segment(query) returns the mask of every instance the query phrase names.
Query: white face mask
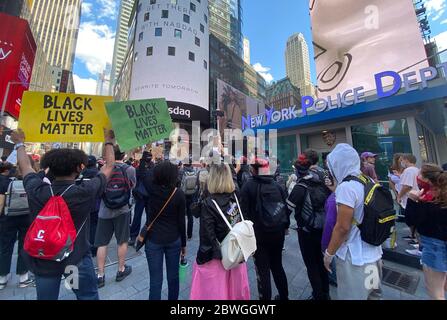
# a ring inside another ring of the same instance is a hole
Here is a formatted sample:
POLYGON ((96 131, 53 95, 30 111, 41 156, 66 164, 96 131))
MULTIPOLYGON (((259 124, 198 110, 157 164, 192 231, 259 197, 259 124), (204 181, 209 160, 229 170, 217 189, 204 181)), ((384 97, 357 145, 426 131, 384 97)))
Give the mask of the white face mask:
POLYGON ((402 168, 405 169, 407 167, 405 162, 403 161, 400 162, 402 168))

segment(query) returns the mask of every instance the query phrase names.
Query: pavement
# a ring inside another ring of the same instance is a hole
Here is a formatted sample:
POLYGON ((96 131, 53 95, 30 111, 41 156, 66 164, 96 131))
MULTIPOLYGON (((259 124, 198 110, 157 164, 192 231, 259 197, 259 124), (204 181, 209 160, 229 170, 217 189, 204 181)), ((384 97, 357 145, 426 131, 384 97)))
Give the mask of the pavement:
MULTIPOLYGON (((132 274, 120 282, 116 282, 115 278, 117 270, 115 249, 117 245, 112 243, 109 247, 111 251, 106 269, 106 286, 98 290, 101 300, 147 300, 149 293, 149 273, 145 254, 143 249, 136 253, 133 248, 129 248, 127 264, 133 267, 132 274)), ((306 300, 311 294, 311 288, 308 280, 305 266, 300 253, 296 231, 290 229, 290 234, 286 238, 283 254, 283 264, 288 279, 289 295, 290 300, 306 300)), ((422 271, 392 262, 384 261, 384 266, 408 273, 419 278, 418 286, 414 294, 409 294, 386 285, 382 285, 382 300, 428 300, 424 284, 422 271)), ((190 265, 185 281, 180 283, 180 291, 179 300, 189 300, 192 265, 196 255, 199 243, 199 220, 195 218, 193 237, 187 244, 187 259, 190 265)), ((6 288, 0 291, 0 300, 36 300, 36 291, 34 287, 22 288, 17 287, 18 280, 17 276, 13 274, 6 288)), ((248 262, 248 271, 252 300, 258 300, 256 274, 252 258, 248 262)), ((76 296, 61 283, 60 300, 75 300, 76 296)), ((165 279, 162 291, 162 299, 167 300, 167 284, 165 279)), ((337 299, 336 288, 331 286, 331 297, 333 301, 337 299)), ((278 293, 272 279, 273 297, 278 293)), ((15 270, 17 254, 13 258, 12 270, 15 270)))

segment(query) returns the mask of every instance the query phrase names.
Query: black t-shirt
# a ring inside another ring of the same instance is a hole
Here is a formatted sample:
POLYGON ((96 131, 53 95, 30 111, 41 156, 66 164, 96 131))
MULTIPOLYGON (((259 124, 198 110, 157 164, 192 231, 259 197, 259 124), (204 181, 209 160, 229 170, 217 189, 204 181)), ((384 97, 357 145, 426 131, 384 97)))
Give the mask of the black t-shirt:
MULTIPOLYGON (((78 233, 74 246, 74 250, 69 257, 61 262, 32 258, 24 252, 24 255, 29 265, 30 270, 37 275, 46 276, 54 276, 63 274, 67 265, 77 265, 85 255, 90 253, 89 235, 91 206, 95 198, 101 196, 104 191, 106 183, 106 177, 102 174, 100 174, 92 179, 73 186, 65 193, 63 197, 67 204, 69 209, 76 229, 78 233), (79 231, 82 225, 82 230, 79 231)), ((24 179, 24 186, 28 196, 31 213, 34 219, 45 205, 51 196, 50 185, 44 182, 38 174, 30 173, 24 179)), ((59 195, 65 191, 69 186, 75 184, 75 181, 54 181, 51 187, 55 195, 59 195)))
MULTIPOLYGON (((181 189, 177 189, 176 193, 154 224, 148 235, 148 239, 153 242, 159 244, 168 244, 173 242, 180 238, 182 247, 186 247, 185 210, 186 202, 184 193, 181 189)), ((153 221, 171 194, 173 190, 150 183, 146 178, 145 182, 145 186, 149 194, 145 207, 146 208, 147 224, 148 225, 153 221)))

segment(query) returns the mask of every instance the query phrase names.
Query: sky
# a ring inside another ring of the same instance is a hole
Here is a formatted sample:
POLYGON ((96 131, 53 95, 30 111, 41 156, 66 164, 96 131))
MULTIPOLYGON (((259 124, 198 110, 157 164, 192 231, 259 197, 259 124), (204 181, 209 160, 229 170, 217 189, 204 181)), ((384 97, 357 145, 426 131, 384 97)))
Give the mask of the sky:
MULTIPOLYGON (((276 0, 273 5, 271 0, 242 0, 243 12, 243 34, 250 40, 251 62, 257 71, 261 73, 268 82, 280 80, 286 76, 284 52, 288 37, 297 32, 303 33, 309 47, 311 68, 311 80, 315 83, 315 66, 312 59, 313 55, 312 40, 308 7, 309 0, 276 0)), ((99 73, 104 70, 106 62, 112 63, 117 19, 120 0, 83 0, 81 22, 78 38, 74 68, 74 78, 76 93, 95 94, 96 90, 96 80, 99 73)), ((447 0, 425 0, 433 38, 434 36, 440 50, 447 49, 447 0)), ((447 58, 447 52, 443 55, 447 58)))

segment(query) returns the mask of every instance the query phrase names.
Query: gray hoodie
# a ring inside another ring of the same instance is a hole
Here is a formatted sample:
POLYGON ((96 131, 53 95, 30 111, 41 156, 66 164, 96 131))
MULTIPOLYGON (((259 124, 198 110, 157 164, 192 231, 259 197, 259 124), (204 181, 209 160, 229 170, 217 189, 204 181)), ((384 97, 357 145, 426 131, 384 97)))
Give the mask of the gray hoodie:
MULTIPOLYGON (((354 148, 347 144, 338 144, 332 152, 327 157, 329 170, 337 182, 336 199, 338 205, 342 204, 354 209, 354 214, 353 218, 360 223, 363 219, 364 188, 362 184, 356 181, 351 181, 342 183, 345 178, 351 175, 358 176, 361 174, 360 167, 360 157, 354 148)), ((382 255, 382 251, 381 246, 373 246, 361 240, 360 231, 357 226, 352 226, 347 239, 340 247, 337 251, 336 255, 341 259, 345 261, 349 258, 352 265, 360 266, 378 261, 382 255)))
POLYGON ((339 185, 346 177, 351 175, 355 176, 359 176, 361 174, 360 165, 361 164, 359 156, 357 152, 353 147, 348 144, 343 143, 337 145, 333 151, 328 155, 327 160, 329 169, 332 175, 336 180, 339 185))

